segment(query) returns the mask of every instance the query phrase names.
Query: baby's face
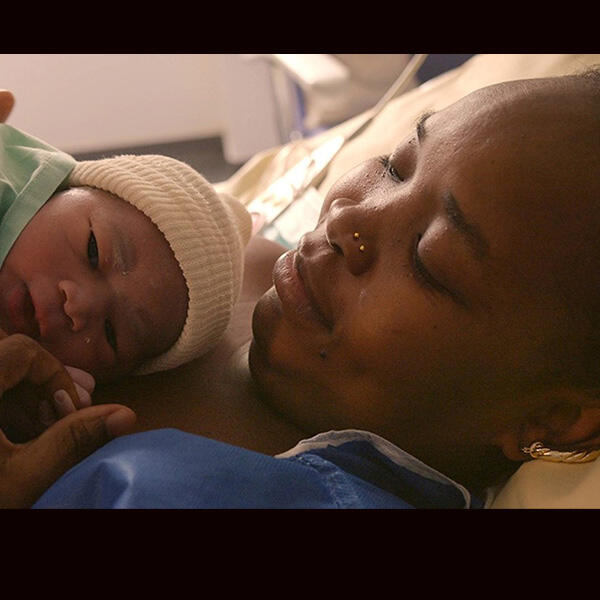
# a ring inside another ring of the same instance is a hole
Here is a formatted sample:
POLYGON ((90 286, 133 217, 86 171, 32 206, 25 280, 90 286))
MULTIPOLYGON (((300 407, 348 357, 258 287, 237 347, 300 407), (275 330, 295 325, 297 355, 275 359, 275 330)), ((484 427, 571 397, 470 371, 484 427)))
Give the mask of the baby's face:
POLYGON ((58 193, 39 210, 15 242, 0 271, 0 327, 8 333, 24 333, 36 339, 65 364, 85 369, 102 382, 130 372, 145 359, 159 355, 174 343, 182 330, 187 310, 187 289, 183 275, 175 258, 163 235, 147 216, 125 201, 104 191, 88 188, 75 188, 58 193))
POLYGON ((334 428, 358 428, 373 431, 416 453, 435 444, 455 448, 458 439, 485 444, 523 410, 529 390, 573 377, 584 351, 588 323, 584 316, 596 297, 600 258, 597 246, 599 219, 598 148, 593 145, 590 101, 562 91, 552 83, 517 83, 483 90, 434 115, 396 147, 387 158, 370 160, 344 176, 328 193, 317 229, 302 239, 296 252, 284 256, 274 268, 275 287, 260 300, 254 314, 254 339, 250 356, 254 377, 277 408, 311 432, 334 428))

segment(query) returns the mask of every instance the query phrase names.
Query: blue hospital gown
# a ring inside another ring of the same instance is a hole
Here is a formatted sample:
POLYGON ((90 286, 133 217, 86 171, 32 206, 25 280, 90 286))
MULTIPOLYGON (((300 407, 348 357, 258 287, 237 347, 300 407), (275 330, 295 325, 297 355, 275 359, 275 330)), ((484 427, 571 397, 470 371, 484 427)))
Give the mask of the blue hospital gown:
POLYGON ((303 441, 286 453, 273 457, 174 429, 163 429, 125 436, 113 440, 70 470, 39 499, 33 508, 109 508, 310 509, 347 508, 351 509, 482 508, 483 504, 466 489, 378 436, 366 432, 351 430, 325 433, 303 441))

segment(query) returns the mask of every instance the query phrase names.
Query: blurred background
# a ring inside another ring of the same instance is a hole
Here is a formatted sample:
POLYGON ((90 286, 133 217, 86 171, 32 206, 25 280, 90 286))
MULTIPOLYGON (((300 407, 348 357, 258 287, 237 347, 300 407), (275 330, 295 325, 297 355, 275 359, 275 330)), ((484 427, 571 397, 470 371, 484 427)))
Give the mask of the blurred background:
MULTIPOLYGON (((317 133, 372 107, 402 71, 412 54, 0 54, 0 88, 12 90, 17 102, 8 122, 81 159, 92 159, 119 153, 157 153, 172 156, 189 163, 214 183, 226 179, 257 152, 317 133)), ((419 70, 413 85, 426 81, 465 62, 472 54, 431 54, 419 70)))

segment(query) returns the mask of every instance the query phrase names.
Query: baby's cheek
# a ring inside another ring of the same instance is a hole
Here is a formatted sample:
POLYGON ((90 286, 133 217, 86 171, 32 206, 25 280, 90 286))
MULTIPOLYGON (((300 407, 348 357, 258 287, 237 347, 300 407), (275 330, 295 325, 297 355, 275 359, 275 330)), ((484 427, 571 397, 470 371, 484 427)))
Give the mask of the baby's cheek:
POLYGON ((103 381, 112 376, 114 370, 112 357, 110 357, 108 348, 105 349, 103 340, 95 340, 90 336, 83 335, 80 339, 74 340, 66 340, 62 342, 44 343, 41 345, 59 359, 64 366, 71 367, 85 371, 96 381, 103 381))

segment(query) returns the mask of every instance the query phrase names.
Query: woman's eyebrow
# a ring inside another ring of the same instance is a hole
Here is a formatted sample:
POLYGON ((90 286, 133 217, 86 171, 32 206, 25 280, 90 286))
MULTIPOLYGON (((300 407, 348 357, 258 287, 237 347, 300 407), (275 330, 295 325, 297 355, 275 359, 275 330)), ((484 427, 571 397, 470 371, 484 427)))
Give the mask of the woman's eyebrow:
POLYGON ((468 221, 452 193, 448 190, 444 196, 444 210, 447 217, 450 222, 463 237, 477 259, 481 260, 487 257, 489 253, 489 244, 478 226, 468 221))

